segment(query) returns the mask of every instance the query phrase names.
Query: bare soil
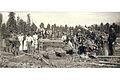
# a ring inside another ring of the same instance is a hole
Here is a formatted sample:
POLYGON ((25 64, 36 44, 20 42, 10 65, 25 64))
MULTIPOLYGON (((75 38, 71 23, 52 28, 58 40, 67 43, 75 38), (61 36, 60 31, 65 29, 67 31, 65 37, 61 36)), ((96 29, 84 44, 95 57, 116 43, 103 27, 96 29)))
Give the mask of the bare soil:
POLYGON ((42 52, 32 54, 24 53, 23 52, 17 56, 15 56, 11 53, 4 52, 0 52, 1 53, 0 58, 0 67, 3 68, 118 68, 120 67, 119 62, 120 64, 120 58, 99 58, 95 59, 87 58, 79 58, 81 57, 77 54, 76 53, 72 55, 67 54, 63 57, 53 56, 56 58, 52 58, 46 59, 48 58, 43 57, 43 53, 44 55, 45 51, 40 51, 42 52))

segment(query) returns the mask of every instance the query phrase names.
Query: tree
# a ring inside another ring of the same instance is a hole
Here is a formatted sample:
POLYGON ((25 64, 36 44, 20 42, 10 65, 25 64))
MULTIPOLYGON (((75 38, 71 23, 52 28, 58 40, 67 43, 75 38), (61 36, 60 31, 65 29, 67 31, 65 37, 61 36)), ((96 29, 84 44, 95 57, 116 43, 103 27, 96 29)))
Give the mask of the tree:
POLYGON ((22 19, 20 19, 19 26, 19 32, 21 33, 28 34, 28 26, 26 22, 22 19))
POLYGON ((3 23, 1 29, 1 33, 3 34, 1 34, 4 39, 6 35, 6 27, 5 23, 3 23))
POLYGON ((19 26, 19 33, 25 33, 26 32, 25 29, 26 25, 24 23, 23 19, 20 19, 18 26, 19 26))
POLYGON ((41 21, 40 28, 44 28, 44 23, 42 22, 41 21))
POLYGON ((1 28, 2 21, 2 17, 3 17, 1 13, 0 14, 0 26, 1 28))
POLYGON ((52 25, 54 26, 54 31, 58 30, 57 29, 57 28, 56 24, 52 25))
POLYGON ((31 23, 30 14, 27 14, 27 23, 30 27, 31 23))
POLYGON ((37 28, 38 27, 34 24, 36 23, 32 23, 31 28, 31 32, 32 34, 36 32, 37 28))
POLYGON ((68 29, 68 27, 66 23, 65 28, 65 33, 68 29))
MULTIPOLYGON (((2 20, 2 14, 0 12, 0 30, 1 30, 2 20)), ((0 32, 1 32, 1 31, 0 31, 0 32)))
POLYGON ((109 23, 106 23, 105 26, 105 32, 107 32, 108 34, 110 25, 109 23))
POLYGON ((20 22, 20 17, 18 15, 17 19, 16 24, 18 31, 18 33, 21 33, 21 29, 20 22))
POLYGON ((24 20, 23 22, 23 29, 22 33, 27 34, 28 33, 27 30, 27 24, 24 20))
POLYGON ((101 21, 100 28, 101 33, 103 30, 104 32, 104 25, 101 21))
POLYGON ((47 30, 51 29, 50 26, 50 24, 47 25, 47 30))
POLYGON ((9 34, 11 32, 17 33, 18 31, 17 27, 16 26, 15 13, 14 12, 10 12, 8 16, 9 16, 9 18, 7 22, 7 33, 9 34))
POLYGON ((76 25, 74 30, 74 34, 77 34, 78 28, 78 26, 76 25))
POLYGON ((1 30, 2 18, 2 14, 0 12, 0 51, 1 49, 1 40, 2 42, 1 31, 3 30, 1 30))
POLYGON ((51 26, 52 32, 54 31, 54 25, 51 26))
POLYGON ((29 33, 30 35, 31 31, 31 23, 30 14, 27 14, 27 35, 29 33))

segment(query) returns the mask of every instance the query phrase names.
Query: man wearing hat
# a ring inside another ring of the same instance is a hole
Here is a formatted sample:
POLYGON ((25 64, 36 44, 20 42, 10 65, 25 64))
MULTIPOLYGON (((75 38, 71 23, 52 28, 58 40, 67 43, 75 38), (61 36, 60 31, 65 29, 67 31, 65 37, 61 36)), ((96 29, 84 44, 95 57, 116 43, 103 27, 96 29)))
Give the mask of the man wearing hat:
POLYGON ((17 36, 13 42, 14 44, 12 54, 13 52, 14 56, 19 54, 19 51, 20 43, 18 39, 18 38, 17 36))
POLYGON ((86 52, 86 45, 83 43, 79 43, 78 52, 80 55, 84 54, 85 56, 86 52))
POLYGON ((33 39, 30 35, 29 33, 26 38, 27 44, 28 53, 31 53, 33 51, 31 50, 33 39))
POLYGON ((109 49, 109 55, 113 55, 113 46, 115 42, 116 38, 116 34, 114 28, 111 27, 109 33, 108 41, 109 49))

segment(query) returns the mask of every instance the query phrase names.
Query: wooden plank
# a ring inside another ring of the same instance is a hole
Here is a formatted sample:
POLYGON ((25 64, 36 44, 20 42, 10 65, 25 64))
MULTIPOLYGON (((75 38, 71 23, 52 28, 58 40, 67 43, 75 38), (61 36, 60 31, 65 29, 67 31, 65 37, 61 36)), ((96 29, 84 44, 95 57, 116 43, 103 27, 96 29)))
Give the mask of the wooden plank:
POLYGON ((97 56, 97 58, 120 58, 120 56, 97 56))
POLYGON ((101 61, 103 62, 99 61, 99 63, 104 64, 116 65, 120 65, 120 63, 116 63, 110 62, 101 61))

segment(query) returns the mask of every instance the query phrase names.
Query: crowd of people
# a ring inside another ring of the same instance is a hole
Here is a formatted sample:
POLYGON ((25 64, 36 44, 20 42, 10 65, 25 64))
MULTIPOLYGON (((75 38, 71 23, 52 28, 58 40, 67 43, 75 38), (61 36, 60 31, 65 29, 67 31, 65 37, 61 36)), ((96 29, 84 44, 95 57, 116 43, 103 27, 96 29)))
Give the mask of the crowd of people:
POLYGON ((79 55, 114 55, 114 46, 116 43, 116 38, 120 33, 120 24, 113 23, 113 24, 106 23, 106 24, 101 23, 100 25, 96 24, 88 26, 85 25, 85 26, 78 25, 74 26, 68 26, 67 24, 63 26, 64 25, 60 25, 52 24, 54 25, 47 24, 47 26, 45 26, 43 22, 41 22, 39 27, 34 24, 36 23, 32 22, 31 21, 30 14, 27 14, 27 21, 25 21, 18 16, 16 21, 14 12, 10 12, 8 16, 8 19, 6 23, 2 23, 2 13, 0 16, 1 16, 0 18, 1 34, 0 34, 2 38, 2 50, 6 52, 11 52, 15 55, 17 55, 22 52, 31 53, 33 53, 41 49, 39 49, 41 45, 40 42, 41 40, 39 39, 46 40, 44 39, 55 40, 59 40, 63 41, 63 43, 69 47, 70 51, 67 51, 67 53, 74 53, 74 49, 75 50, 77 51, 79 55))
POLYGON ((78 30, 70 29, 66 29, 68 30, 63 32, 58 29, 54 30, 49 29, 47 30, 44 28, 37 29, 33 34, 28 34, 18 33, 20 34, 13 33, 11 30, 11 33, 5 36, 5 39, 3 36, 2 48, 3 46, 3 51, 10 52, 11 52, 15 55, 17 55, 22 51, 30 53, 34 53, 35 50, 39 50, 39 39, 58 39, 64 41, 62 42, 70 46, 72 50, 78 50, 78 54, 83 55, 102 55, 106 54, 109 55, 113 55, 113 46, 115 43, 116 37, 116 33, 113 27, 111 27, 109 31, 109 33, 105 32, 103 32, 93 29, 94 30, 84 29, 76 29, 78 30))
POLYGON ((3 40, 3 45, 2 43, 3 49, 4 51, 8 52, 12 52, 14 55, 18 55, 20 51, 26 51, 24 52, 28 51, 26 52, 31 53, 32 48, 37 49, 38 41, 37 42, 38 38, 38 36, 35 32, 34 35, 31 36, 30 34, 26 35, 22 34, 23 33, 19 34, 12 33, 10 34, 4 39, 3 40))

